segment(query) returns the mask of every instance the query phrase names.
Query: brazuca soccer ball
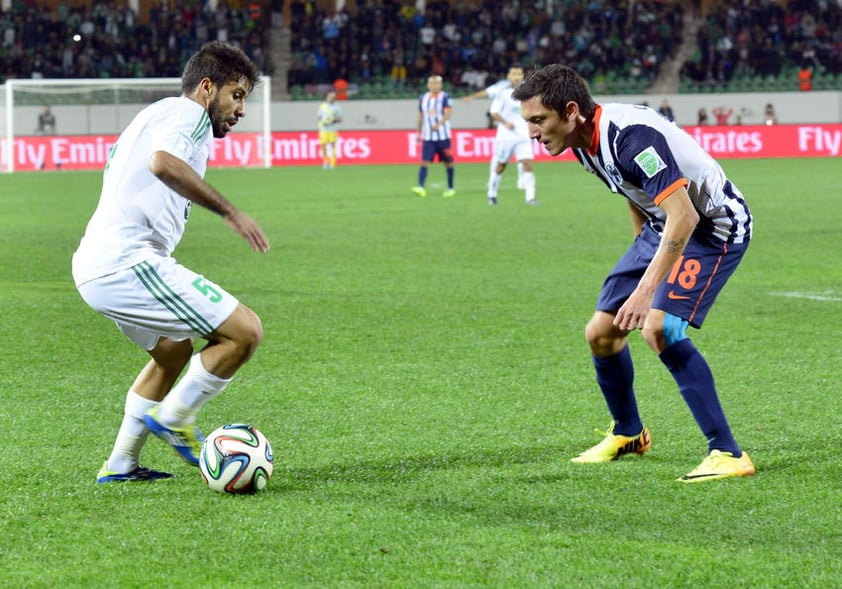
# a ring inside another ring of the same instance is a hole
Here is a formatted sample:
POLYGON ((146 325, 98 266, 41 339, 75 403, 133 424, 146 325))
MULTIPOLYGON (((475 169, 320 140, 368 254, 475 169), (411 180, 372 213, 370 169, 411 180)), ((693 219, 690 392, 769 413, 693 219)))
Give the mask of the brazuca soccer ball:
POLYGON ((204 482, 215 491, 225 493, 254 493, 261 490, 266 486, 273 471, 273 453, 270 443, 262 433, 251 425, 243 424, 227 424, 216 429, 205 439, 199 459, 199 467, 204 482))

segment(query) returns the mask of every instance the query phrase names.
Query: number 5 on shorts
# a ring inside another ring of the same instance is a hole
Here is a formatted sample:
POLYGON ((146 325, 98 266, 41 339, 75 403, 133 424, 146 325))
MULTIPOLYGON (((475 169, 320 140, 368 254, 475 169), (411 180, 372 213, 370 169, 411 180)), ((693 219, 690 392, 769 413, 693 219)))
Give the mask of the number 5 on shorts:
POLYGON ((204 278, 200 276, 191 284, 200 292, 209 299, 209 302, 216 303, 222 300, 222 295, 213 285, 208 283, 204 278))

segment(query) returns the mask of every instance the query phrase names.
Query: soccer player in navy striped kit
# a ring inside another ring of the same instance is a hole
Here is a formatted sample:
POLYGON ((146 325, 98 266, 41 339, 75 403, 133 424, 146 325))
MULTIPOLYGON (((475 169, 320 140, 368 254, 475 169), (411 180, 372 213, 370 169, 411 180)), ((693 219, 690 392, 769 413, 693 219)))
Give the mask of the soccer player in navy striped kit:
POLYGON ((438 75, 428 76, 427 85, 428 91, 420 97, 417 124, 417 141, 421 142, 421 164, 418 175, 418 185, 411 189, 413 193, 420 197, 426 197, 427 193, 425 185, 427 177, 429 164, 433 162, 436 156, 445 165, 447 176, 447 188, 443 193, 444 197, 455 197, 453 157, 452 152, 450 118, 452 109, 449 96, 443 89, 443 78, 438 75))
POLYGON ((528 123, 531 137, 541 142, 553 157, 570 148, 585 169, 599 177, 611 191, 627 198, 635 240, 605 279, 594 313, 585 328, 598 383, 614 421, 600 443, 571 459, 577 463, 606 463, 628 453, 644 454, 651 446, 651 434, 639 415, 633 384, 634 370, 627 342, 628 334, 637 329, 671 374, 707 441, 707 456, 697 467, 677 480, 689 483, 755 474, 755 465, 735 440, 721 406, 711 370, 686 333, 687 326, 700 328, 713 302, 741 260, 752 236, 752 216, 746 201, 715 160, 687 133, 649 107, 626 104, 595 104, 586 82, 573 69, 556 63, 533 73, 512 95, 521 102, 521 114, 528 123))

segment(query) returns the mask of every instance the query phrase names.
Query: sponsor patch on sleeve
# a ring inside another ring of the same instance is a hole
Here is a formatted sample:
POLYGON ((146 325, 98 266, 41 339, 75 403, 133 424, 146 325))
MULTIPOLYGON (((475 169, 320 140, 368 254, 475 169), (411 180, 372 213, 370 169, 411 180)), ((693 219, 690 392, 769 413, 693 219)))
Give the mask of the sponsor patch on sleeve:
POLYGON ((666 165, 653 146, 649 146, 633 158, 635 162, 641 170, 645 173, 647 177, 651 178, 660 171, 666 168, 666 165))

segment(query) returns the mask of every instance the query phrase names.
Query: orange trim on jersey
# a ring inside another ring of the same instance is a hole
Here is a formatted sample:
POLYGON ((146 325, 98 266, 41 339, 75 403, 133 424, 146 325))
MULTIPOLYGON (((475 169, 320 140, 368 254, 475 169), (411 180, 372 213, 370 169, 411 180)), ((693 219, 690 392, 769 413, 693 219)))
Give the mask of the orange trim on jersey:
POLYGON ((700 304, 713 279, 717 272, 723 258, 728 253, 728 245, 726 242, 723 246, 722 252, 718 258, 714 269, 711 273, 707 282, 698 297, 688 318, 688 322, 692 322, 700 304))
POLYGON ((656 205, 660 205, 661 202, 676 191, 679 187, 687 187, 689 183, 686 178, 680 178, 674 182, 655 197, 654 202, 656 205))
POLYGON ((602 111, 602 107, 598 105, 596 106, 593 118, 594 128, 590 144, 587 149, 587 152, 591 155, 595 155, 599 146, 600 132, 600 122, 602 111))

